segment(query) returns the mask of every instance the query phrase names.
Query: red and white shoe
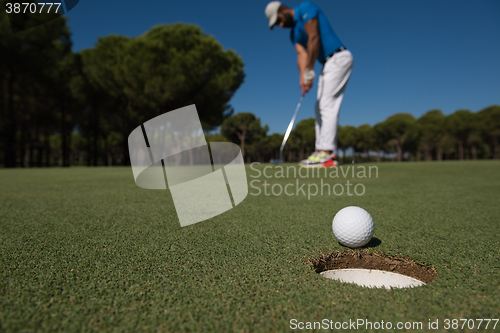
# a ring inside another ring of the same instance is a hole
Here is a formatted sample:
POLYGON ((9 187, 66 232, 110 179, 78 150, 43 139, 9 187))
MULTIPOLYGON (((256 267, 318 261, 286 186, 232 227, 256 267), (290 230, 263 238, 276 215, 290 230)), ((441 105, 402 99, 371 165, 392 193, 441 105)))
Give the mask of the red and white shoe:
POLYGON ((299 163, 301 167, 311 168, 330 167, 337 166, 337 158, 336 154, 329 154, 325 152, 318 152, 313 154, 308 158, 309 159, 304 160, 299 163))
POLYGON ((326 161, 321 165, 322 169, 324 166, 324 168, 337 167, 338 165, 337 158, 336 154, 332 154, 332 157, 326 161))

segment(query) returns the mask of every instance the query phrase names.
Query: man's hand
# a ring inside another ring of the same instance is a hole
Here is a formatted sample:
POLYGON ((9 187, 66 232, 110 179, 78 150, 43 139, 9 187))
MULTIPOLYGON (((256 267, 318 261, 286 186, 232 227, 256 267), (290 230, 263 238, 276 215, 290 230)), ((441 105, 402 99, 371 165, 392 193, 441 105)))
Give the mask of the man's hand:
POLYGON ((300 82, 300 86, 302 91, 302 96, 303 96, 311 89, 313 85, 313 81, 305 81, 301 78, 300 82))

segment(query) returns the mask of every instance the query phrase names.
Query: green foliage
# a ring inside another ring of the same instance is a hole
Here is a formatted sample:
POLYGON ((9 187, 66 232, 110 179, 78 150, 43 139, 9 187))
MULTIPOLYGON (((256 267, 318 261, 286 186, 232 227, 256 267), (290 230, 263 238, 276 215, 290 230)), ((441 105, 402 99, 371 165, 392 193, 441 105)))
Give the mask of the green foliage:
MULTIPOLYGON (((279 158, 279 150, 283 140, 284 134, 274 133, 271 135, 259 136, 258 138, 246 146, 245 151, 247 159, 251 161, 267 161, 279 158)), ((285 149, 284 156, 291 156, 287 154, 287 149, 285 149)))
POLYGON ((314 145, 315 139, 315 118, 309 118, 301 121, 296 124, 295 128, 291 131, 291 136, 295 137, 299 140, 305 144, 310 145, 308 146, 314 145))
POLYGON ((347 125, 341 127, 338 133, 338 143, 340 147, 351 148, 355 149, 357 147, 360 137, 359 129, 353 126, 347 125))
POLYGON ((386 129, 390 138, 396 139, 402 143, 409 139, 416 127, 415 120, 414 116, 408 113, 398 113, 387 118, 384 123, 385 123, 386 129))
POLYGON ((365 153, 365 157, 368 159, 369 158, 368 153, 368 151, 374 147, 375 134, 373 128, 368 124, 363 124, 358 127, 358 132, 359 138, 358 142, 356 146, 357 150, 359 150, 365 153))
POLYGON ((50 149, 49 136, 57 131, 62 134, 61 145, 64 166, 68 163, 70 134, 75 121, 74 116, 76 112, 72 108, 71 80, 75 72, 71 49, 70 31, 65 18, 54 14, 43 13, 35 15, 16 14, 10 16, 10 23, 16 26, 15 31, 37 26, 38 27, 12 34, 7 17, 4 12, 6 1, 0 1, 2 12, 0 16, 0 130, 3 139, 2 152, 3 164, 8 167, 26 166, 26 151, 30 157, 29 165, 33 165, 33 145, 37 145, 40 165, 42 150, 48 157, 50 149), (51 18, 55 19, 43 25, 39 25, 51 18))
MULTIPOLYGON (((476 114, 468 110, 459 110, 454 113, 450 115, 446 118, 445 125, 448 133, 455 137, 458 142, 459 159, 463 161, 465 152, 464 151, 466 144, 473 135, 478 132, 479 123, 477 122, 477 118, 476 114)), ((472 141, 478 141, 474 136, 472 141)))
POLYGON ((221 125, 233 112, 229 104, 230 99, 242 83, 244 78, 242 59, 232 50, 224 50, 214 37, 206 34, 196 25, 176 24, 156 26, 141 36, 135 38, 113 35, 100 38, 94 48, 81 51, 84 78, 80 85, 81 96, 90 96, 90 107, 86 118, 82 120, 84 132, 95 137, 95 141, 104 140, 102 132, 114 131, 120 134, 123 141, 121 145, 125 157, 122 162, 127 163, 127 136, 139 124, 160 114, 192 104, 196 105, 204 130, 211 130, 221 125))
POLYGON ((200 118, 205 128, 210 129, 220 125, 225 118, 230 115, 228 102, 243 82, 244 76, 242 59, 234 51, 229 49, 224 51, 214 37, 206 34, 197 26, 181 24, 156 26, 136 41, 135 47, 141 51, 132 59, 138 63, 136 75, 139 82, 144 82, 144 97, 163 107, 167 106, 171 109, 189 104, 196 104, 200 114, 200 118))
POLYGON ((296 124, 295 128, 291 131, 287 146, 294 149, 298 150, 299 154, 298 159, 301 160, 305 158, 307 153, 308 154, 315 150, 315 118, 309 118, 303 120, 296 124))
POLYGON ((73 132, 71 135, 71 147, 73 151, 85 150, 87 143, 87 139, 79 132, 73 132))
POLYGON ((124 101, 125 105, 135 109, 140 109, 141 118, 146 118, 191 104, 196 104, 203 127, 208 130, 221 125, 222 121, 232 113, 228 102, 244 80, 242 59, 232 50, 223 50, 221 45, 213 37, 206 34, 196 25, 179 24, 159 25, 137 38, 130 38, 122 36, 111 36, 100 38, 94 49, 81 51, 85 66, 85 72, 92 84, 98 89, 109 92, 112 97, 124 101))
POLYGON ((111 35, 106 37, 99 38, 94 48, 82 50, 80 53, 84 67, 84 74, 92 86, 96 89, 103 91, 111 97, 117 99, 124 98, 126 90, 124 79, 122 72, 123 68, 123 59, 126 55, 128 50, 129 38, 124 36, 111 35))
POLYGON ((438 147, 440 142, 442 138, 445 133, 444 123, 446 118, 443 114, 441 110, 434 109, 427 112, 423 115, 417 120, 417 124, 419 128, 421 144, 423 147, 425 158, 425 160, 431 160, 432 158, 431 153, 433 149, 438 147))
POLYGON ((441 110, 434 109, 427 112, 418 119, 417 122, 420 127, 421 135, 421 139, 425 142, 436 143, 444 133, 444 125, 445 117, 441 110))
POLYGON ((474 113, 468 110, 459 110, 449 115, 446 119, 445 125, 448 132, 453 135, 457 137, 461 141, 465 141, 470 133, 474 128, 474 124, 475 120, 474 113))
POLYGON ((449 134, 445 134, 441 139, 439 143, 440 148, 443 150, 444 154, 445 154, 449 157, 457 152, 457 146, 458 142, 457 138, 449 134))
POLYGON ((223 135, 233 142, 239 143, 244 157, 245 155, 245 143, 251 143, 265 136, 268 130, 268 126, 266 124, 263 128, 261 125, 260 119, 255 117, 254 113, 242 112, 226 119, 222 124, 221 129, 222 136, 223 135))
POLYGON ((385 129, 384 123, 379 123, 374 126, 373 127, 373 132, 374 148, 377 152, 378 153, 377 157, 380 162, 380 152, 383 151, 388 151, 389 149, 387 142, 389 141, 389 136, 387 132, 385 129))
POLYGON ((479 112, 480 119, 482 119, 481 124, 482 129, 487 137, 495 137, 500 138, 500 105, 494 105, 484 109, 479 112))
POLYGON ((418 128, 414 116, 408 113, 398 113, 387 118, 384 122, 384 128, 387 133, 387 136, 390 142, 392 142, 395 147, 397 151, 397 160, 402 161, 405 148, 412 148, 415 146, 414 143, 418 136, 418 128))
POLYGON ((217 133, 213 134, 205 134, 205 138, 207 142, 231 142, 229 139, 222 135, 217 133))
POLYGON ((497 160, 500 156, 499 150, 500 134, 500 105, 494 105, 484 109, 479 112, 479 127, 481 134, 485 141, 489 143, 490 149, 490 156, 497 160))

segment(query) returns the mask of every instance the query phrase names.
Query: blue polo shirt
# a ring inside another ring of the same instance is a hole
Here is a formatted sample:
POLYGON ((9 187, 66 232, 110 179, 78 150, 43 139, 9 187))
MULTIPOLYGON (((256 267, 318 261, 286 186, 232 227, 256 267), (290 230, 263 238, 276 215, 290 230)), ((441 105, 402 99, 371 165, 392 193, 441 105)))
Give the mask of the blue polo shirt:
POLYGON ((308 1, 307 1, 294 8, 295 14, 293 26, 291 30, 291 40, 294 46, 297 43, 307 48, 308 37, 304 28, 304 24, 309 20, 315 18, 318 20, 318 25, 320 40, 320 48, 318 56, 318 61, 322 64, 325 59, 328 56, 343 45, 331 26, 327 18, 318 6, 308 1))

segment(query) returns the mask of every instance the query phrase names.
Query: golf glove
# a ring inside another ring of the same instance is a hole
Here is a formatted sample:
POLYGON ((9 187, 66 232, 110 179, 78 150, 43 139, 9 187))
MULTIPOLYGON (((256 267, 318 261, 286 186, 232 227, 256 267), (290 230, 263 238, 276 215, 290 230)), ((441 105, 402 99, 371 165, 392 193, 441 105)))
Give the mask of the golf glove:
POLYGON ((303 77, 304 81, 309 82, 309 81, 313 81, 315 79, 315 75, 316 76, 314 71, 310 69, 306 69, 304 72, 303 77))

